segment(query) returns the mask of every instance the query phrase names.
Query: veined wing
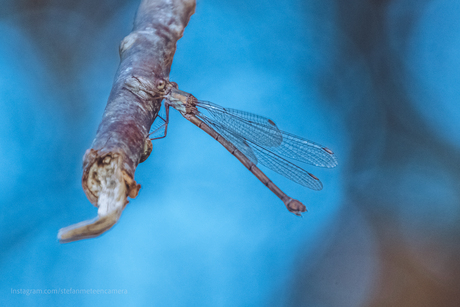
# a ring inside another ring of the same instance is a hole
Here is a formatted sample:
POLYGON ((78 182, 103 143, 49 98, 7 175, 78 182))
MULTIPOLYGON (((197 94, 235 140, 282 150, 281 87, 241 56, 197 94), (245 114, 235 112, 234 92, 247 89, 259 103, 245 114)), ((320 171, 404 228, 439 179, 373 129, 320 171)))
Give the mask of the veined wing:
POLYGON ((270 119, 263 116, 244 111, 239 110, 230 108, 226 108, 208 101, 198 100, 197 105, 200 107, 204 108, 209 111, 213 110, 226 113, 239 117, 244 120, 251 122, 253 122, 264 125, 276 126, 274 122, 270 119))
POLYGON ((284 159, 278 155, 254 143, 247 141, 236 135, 225 126, 202 114, 196 115, 205 123, 213 128, 236 147, 255 164, 260 163, 285 177, 297 183, 314 190, 322 190, 322 184, 318 178, 292 163, 284 159))
POLYGON ((281 145, 283 140, 282 136, 275 123, 271 119, 251 113, 230 108, 226 108, 210 102, 204 101, 198 101, 197 106, 198 106, 206 110, 213 119, 224 126, 234 134, 239 135, 247 140, 264 146, 273 147, 281 145))
POLYGON ((205 123, 213 128, 226 139, 229 141, 248 158, 252 162, 257 165, 258 160, 253 151, 247 144, 245 140, 236 136, 229 131, 222 125, 216 122, 210 118, 205 116, 201 114, 196 115, 205 123))
POLYGON ((288 161, 268 150, 255 144, 250 144, 250 146, 253 150, 261 164, 285 177, 299 184, 314 190, 321 190, 323 186, 320 180, 315 176, 294 164, 288 161))
POLYGON ((197 106, 202 108, 209 112, 210 116, 223 125, 229 132, 276 154, 287 158, 291 158, 302 162, 321 167, 331 168, 337 166, 337 161, 333 152, 327 148, 317 143, 284 131, 280 130, 273 121, 265 117, 251 113, 223 107, 209 102, 202 101, 198 101, 197 106))
POLYGON ((305 163, 320 167, 332 168, 338 165, 337 160, 334 153, 330 149, 312 141, 306 139, 284 131, 281 131, 283 138, 282 144, 278 147, 268 148, 272 152, 287 158, 291 158, 305 163))

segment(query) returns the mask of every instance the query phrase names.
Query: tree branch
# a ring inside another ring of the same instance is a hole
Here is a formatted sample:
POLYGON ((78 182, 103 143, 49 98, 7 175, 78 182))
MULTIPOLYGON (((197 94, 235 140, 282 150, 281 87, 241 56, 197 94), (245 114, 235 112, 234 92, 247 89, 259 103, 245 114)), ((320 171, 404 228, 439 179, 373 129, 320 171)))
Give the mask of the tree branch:
POLYGON ((95 219, 82 222, 60 229, 58 239, 63 243, 98 236, 112 227, 118 220, 122 211, 128 202, 127 197, 136 198, 140 187, 133 178, 137 165, 148 157, 152 149, 152 144, 147 134, 160 108, 166 83, 169 79, 170 70, 177 43, 195 9, 195 0, 142 0, 136 15, 133 31, 123 39, 120 45, 120 63, 104 114, 91 148, 86 151, 83 161, 83 170, 82 185, 86 195, 92 204, 98 207, 98 215, 95 219))

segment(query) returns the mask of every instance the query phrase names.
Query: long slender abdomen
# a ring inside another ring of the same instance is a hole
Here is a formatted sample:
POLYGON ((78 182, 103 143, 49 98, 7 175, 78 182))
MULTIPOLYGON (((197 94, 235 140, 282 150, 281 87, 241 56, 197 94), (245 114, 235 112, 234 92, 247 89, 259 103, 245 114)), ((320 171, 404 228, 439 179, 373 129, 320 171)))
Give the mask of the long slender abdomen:
POLYGON ((293 199, 287 195, 268 178, 257 166, 229 141, 223 137, 217 132, 202 121, 192 114, 185 114, 184 117, 191 122, 204 131, 216 140, 221 144, 233 155, 267 187, 277 196, 281 199, 289 211, 301 217, 301 212, 305 212, 306 208, 300 201, 293 199))

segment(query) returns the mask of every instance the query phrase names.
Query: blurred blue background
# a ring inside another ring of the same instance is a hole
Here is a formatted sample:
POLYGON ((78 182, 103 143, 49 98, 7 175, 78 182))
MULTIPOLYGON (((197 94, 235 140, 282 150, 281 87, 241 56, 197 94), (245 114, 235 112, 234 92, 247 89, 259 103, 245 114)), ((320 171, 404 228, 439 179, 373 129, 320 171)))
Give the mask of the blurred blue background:
POLYGON ((61 245, 55 239, 59 228, 96 216, 96 209, 87 200, 80 185, 82 157, 95 136, 119 61, 118 44, 130 31, 139 1, 1 0, 0 11, 0 177, 0 306, 379 306, 460 306, 460 228, 460 107, 457 100, 460 95, 460 4, 455 0, 332 1, 290 0, 279 2, 261 1, 198 1, 196 11, 178 44, 170 78, 197 98, 271 117, 282 129, 326 145, 338 155, 339 167, 327 170, 304 166, 323 181, 324 189, 318 193, 304 188, 270 171, 266 172, 287 194, 305 203, 309 211, 301 219, 288 212, 280 201, 219 144, 173 111, 167 139, 155 141, 152 156, 137 168, 136 179, 142 186, 139 196, 129 203, 116 227, 99 238, 61 245), (123 289, 128 294, 13 294, 16 289, 123 289))

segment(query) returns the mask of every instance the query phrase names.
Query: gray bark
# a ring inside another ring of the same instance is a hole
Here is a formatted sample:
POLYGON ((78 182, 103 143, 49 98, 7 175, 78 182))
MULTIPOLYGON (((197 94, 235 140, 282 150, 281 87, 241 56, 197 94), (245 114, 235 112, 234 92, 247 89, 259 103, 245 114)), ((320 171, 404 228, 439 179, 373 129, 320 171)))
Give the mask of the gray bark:
POLYGON ((140 187, 134 180, 134 174, 137 166, 149 156, 152 147, 148 135, 150 127, 158 113, 163 97, 165 84, 169 81, 169 75, 177 42, 182 36, 185 28, 195 9, 195 0, 142 0, 136 15, 133 30, 120 44, 120 54, 121 60, 102 120, 91 148, 87 150, 83 162, 82 186, 90 202, 99 208, 97 218, 63 228, 59 231, 58 238, 63 243, 97 236, 109 229, 117 222, 125 206, 128 202, 127 197, 136 197, 140 187))

